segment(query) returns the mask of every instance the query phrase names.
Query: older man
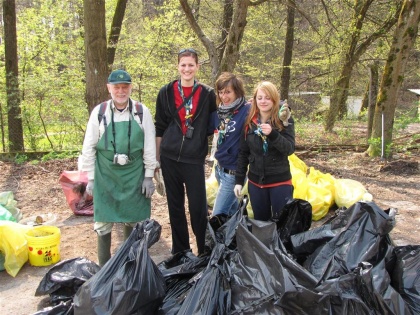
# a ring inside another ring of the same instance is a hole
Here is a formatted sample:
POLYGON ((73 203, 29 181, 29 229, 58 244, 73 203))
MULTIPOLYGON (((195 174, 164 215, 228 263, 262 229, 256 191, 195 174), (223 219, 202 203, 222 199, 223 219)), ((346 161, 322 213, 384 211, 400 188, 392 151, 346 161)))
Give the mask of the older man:
POLYGON ((96 106, 91 113, 87 126, 80 164, 80 170, 88 172, 89 181, 86 188, 88 194, 93 195, 94 203, 94 229, 98 235, 98 257, 99 265, 103 266, 111 257, 111 232, 114 223, 124 223, 124 239, 128 238, 135 223, 150 217, 151 207, 151 197, 155 189, 152 178, 156 167, 155 129, 152 116, 148 108, 142 104, 131 99, 132 84, 130 75, 125 70, 115 70, 109 75, 107 87, 111 96, 110 100, 96 106))

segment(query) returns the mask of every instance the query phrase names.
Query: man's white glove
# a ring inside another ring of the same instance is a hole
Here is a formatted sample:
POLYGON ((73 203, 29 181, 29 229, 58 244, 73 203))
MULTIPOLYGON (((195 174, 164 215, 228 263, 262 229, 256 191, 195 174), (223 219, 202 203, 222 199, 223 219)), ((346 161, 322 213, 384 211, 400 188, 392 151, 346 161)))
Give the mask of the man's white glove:
POLYGON ((86 192, 89 196, 93 196, 94 182, 94 180, 89 180, 87 185, 86 188, 86 192))
POLYGON ((241 194, 243 186, 241 185, 235 185, 234 188, 234 192, 236 197, 239 198, 241 197, 241 194))
POLYGON ((155 186, 153 182, 152 177, 145 177, 142 183, 142 188, 141 186, 142 192, 142 194, 144 194, 146 198, 151 198, 155 190, 155 186))

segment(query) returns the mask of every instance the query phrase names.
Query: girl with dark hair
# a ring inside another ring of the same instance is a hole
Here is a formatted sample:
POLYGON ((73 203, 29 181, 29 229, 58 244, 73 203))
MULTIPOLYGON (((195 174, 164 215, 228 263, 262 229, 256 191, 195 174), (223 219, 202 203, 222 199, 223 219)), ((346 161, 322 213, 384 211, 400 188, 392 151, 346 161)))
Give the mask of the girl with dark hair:
POLYGON ((239 151, 240 138, 242 134, 243 128, 250 106, 245 99, 245 93, 242 79, 234 74, 227 72, 223 72, 216 81, 215 86, 218 105, 217 112, 212 114, 212 126, 217 132, 214 136, 218 135, 217 148, 215 155, 216 162, 215 169, 215 176, 219 186, 215 200, 212 214, 213 216, 223 214, 229 216, 233 215, 238 208, 239 203, 234 193, 233 189, 235 185, 235 176, 239 151))
POLYGON ((199 82, 195 77, 199 69, 198 54, 193 48, 181 49, 178 54, 178 65, 179 79, 173 81, 161 88, 157 96, 155 120, 156 134, 156 147, 157 159, 160 163, 165 186, 172 234, 172 254, 190 249, 189 235, 185 207, 185 189, 188 200, 191 226, 196 239, 198 254, 204 253, 206 228, 207 224, 207 205, 205 181, 205 159, 208 153, 208 135, 210 114, 216 110, 216 96, 212 88, 199 82))

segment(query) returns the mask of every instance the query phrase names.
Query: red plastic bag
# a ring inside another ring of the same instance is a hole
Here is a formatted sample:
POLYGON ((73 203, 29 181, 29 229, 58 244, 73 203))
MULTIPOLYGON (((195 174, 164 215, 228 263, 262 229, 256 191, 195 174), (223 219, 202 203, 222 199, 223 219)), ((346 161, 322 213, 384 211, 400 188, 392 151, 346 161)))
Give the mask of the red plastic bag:
POLYGON ((63 171, 59 179, 62 188, 69 206, 75 215, 80 215, 93 216, 93 198, 85 192, 87 183, 88 183, 87 172, 75 171, 63 171))

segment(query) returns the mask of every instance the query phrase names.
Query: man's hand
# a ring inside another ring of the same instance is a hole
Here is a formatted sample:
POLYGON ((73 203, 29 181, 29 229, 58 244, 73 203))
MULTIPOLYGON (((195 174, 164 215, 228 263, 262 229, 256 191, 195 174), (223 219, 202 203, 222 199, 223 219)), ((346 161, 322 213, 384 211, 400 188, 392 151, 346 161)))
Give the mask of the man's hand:
POLYGON ((87 185, 86 188, 86 192, 89 196, 93 196, 94 182, 94 180, 89 180, 87 185))
POLYGON ((151 198, 155 190, 155 186, 153 182, 152 177, 145 177, 143 181, 141 189, 142 189, 142 194, 144 194, 146 198, 151 198))
POLYGON ((235 195, 238 199, 239 198, 241 197, 241 193, 243 186, 241 185, 235 185, 234 190, 235 195))

